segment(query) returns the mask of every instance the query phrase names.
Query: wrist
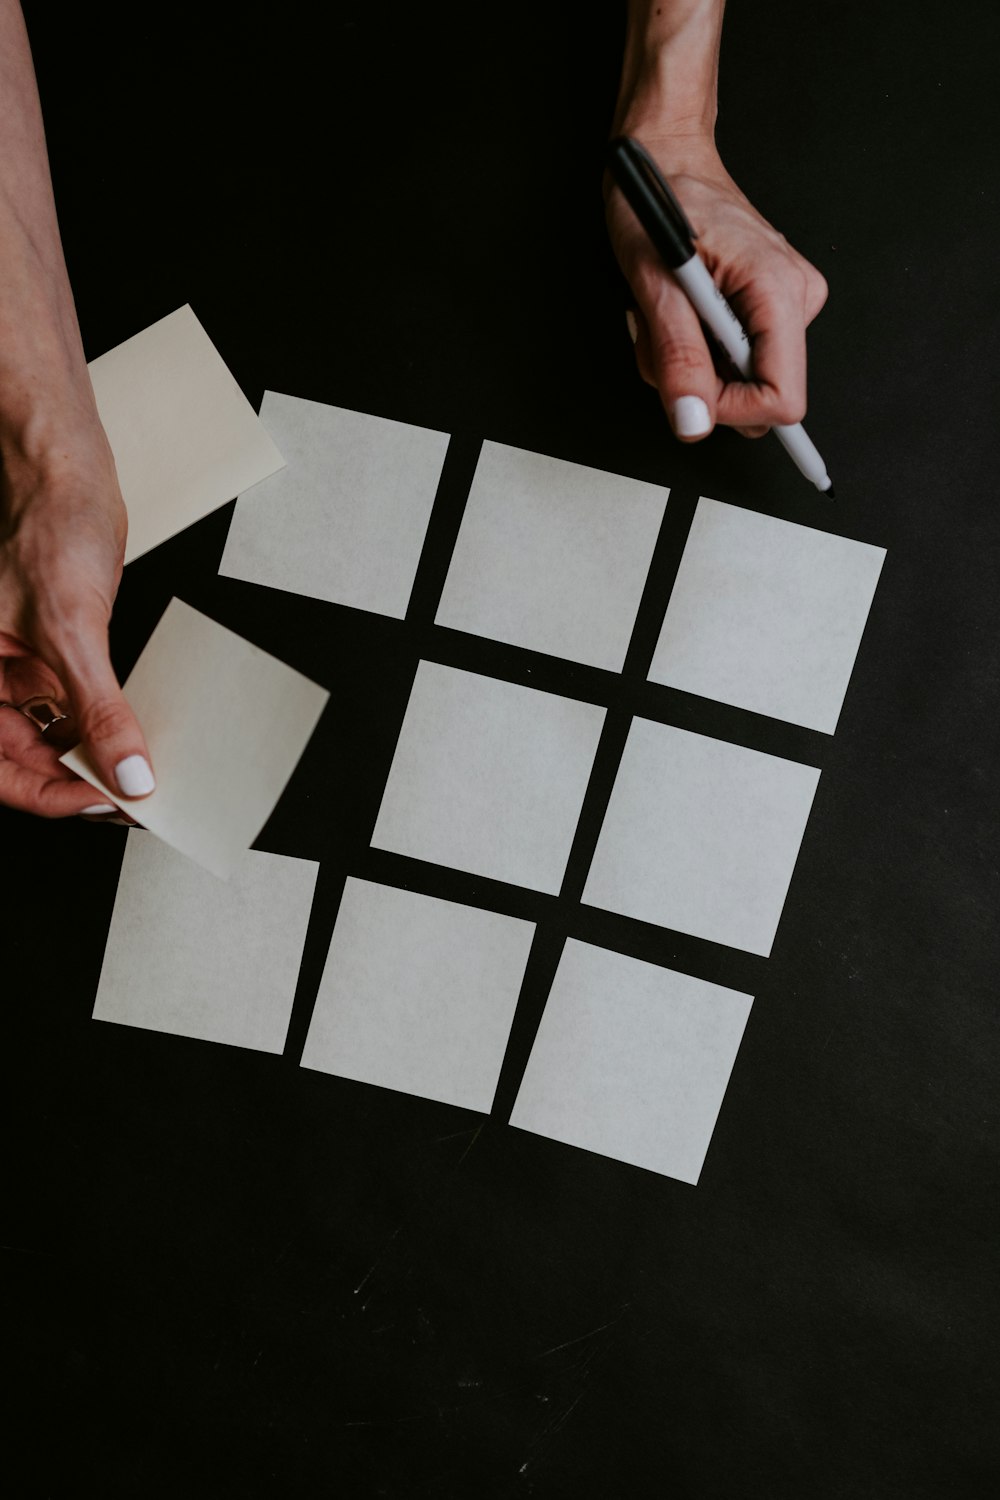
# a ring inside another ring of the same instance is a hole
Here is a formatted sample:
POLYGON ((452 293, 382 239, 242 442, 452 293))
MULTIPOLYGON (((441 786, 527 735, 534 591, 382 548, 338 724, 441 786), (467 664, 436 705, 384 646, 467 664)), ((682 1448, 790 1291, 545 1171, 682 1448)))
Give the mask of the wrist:
POLYGON ((684 174, 707 180, 728 177, 713 136, 680 125, 671 117, 666 117, 647 109, 636 109, 624 117, 620 129, 614 133, 633 138, 652 156, 668 179, 684 174))
POLYGON ((55 463, 60 455, 107 444, 85 363, 77 369, 58 357, 49 359, 36 347, 31 358, 20 360, 10 357, 0 359, 0 463, 28 465, 41 471, 55 463))
POLYGON ((630 0, 621 82, 613 120, 612 134, 628 134, 646 142, 669 146, 678 157, 701 159, 715 153, 714 136, 717 114, 717 78, 724 0, 630 0))
POLYGON ((88 378, 85 390, 73 383, 50 385, 39 370, 19 378, 13 389, 5 392, 4 408, 0 415, 0 522, 5 531, 45 501, 75 504, 86 495, 101 494, 118 503, 120 498, 113 456, 98 414, 88 378))

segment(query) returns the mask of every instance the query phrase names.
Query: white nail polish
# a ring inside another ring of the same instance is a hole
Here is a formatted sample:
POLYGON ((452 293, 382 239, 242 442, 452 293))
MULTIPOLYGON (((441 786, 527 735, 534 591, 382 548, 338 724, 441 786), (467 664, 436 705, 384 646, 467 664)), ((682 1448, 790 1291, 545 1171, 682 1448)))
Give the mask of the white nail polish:
POLYGON ((703 435, 711 429, 711 421, 707 405, 701 398, 694 396, 684 396, 677 399, 671 407, 672 422, 676 435, 684 437, 691 437, 703 435))
POLYGON ((114 804, 106 803, 99 803, 87 807, 81 810, 80 816, 96 816, 108 814, 117 814, 119 810, 114 804))
POLYGON ((115 774, 119 789, 125 797, 136 797, 146 795, 155 789, 155 781, 151 769, 143 756, 136 754, 121 760, 115 768, 115 774))
POLYGON ((637 321, 633 309, 626 309, 625 316, 628 332, 633 345, 636 344, 638 334, 637 321))

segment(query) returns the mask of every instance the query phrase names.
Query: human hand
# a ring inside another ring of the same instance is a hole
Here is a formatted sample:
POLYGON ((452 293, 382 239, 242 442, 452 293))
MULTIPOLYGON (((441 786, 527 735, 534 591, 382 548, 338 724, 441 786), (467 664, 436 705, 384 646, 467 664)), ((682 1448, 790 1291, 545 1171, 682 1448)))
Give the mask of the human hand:
POLYGON ((726 171, 710 139, 655 138, 645 133, 640 141, 662 169, 698 237, 697 250, 745 328, 751 341, 754 379, 746 381, 729 372, 719 375, 697 314, 661 260, 617 186, 607 183, 606 218, 613 248, 637 302, 629 322, 641 378, 658 390, 676 436, 687 443, 706 437, 716 423, 732 426, 749 438, 764 435, 772 425, 801 422, 806 412, 806 329, 826 302, 827 288, 824 277, 757 212, 726 171))
POLYGON ((69 743, 81 739, 100 778, 129 797, 147 795, 153 785, 146 743, 113 673, 108 652, 108 625, 122 570, 127 520, 110 449, 96 416, 63 414, 58 444, 4 441, 0 469, 0 704, 0 803, 48 818, 98 811, 115 814, 119 811, 57 760, 67 743, 66 727, 73 730, 69 743), (53 700, 72 718, 41 734, 28 717, 13 708, 36 696, 53 700))

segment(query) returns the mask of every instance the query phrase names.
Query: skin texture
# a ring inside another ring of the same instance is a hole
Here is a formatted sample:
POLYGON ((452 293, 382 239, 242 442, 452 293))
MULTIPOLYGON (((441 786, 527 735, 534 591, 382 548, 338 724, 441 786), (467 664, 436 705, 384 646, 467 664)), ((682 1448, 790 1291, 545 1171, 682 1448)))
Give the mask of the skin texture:
POLYGON ((697 315, 656 254, 618 189, 606 180, 606 215, 612 246, 634 295, 636 359, 641 377, 658 390, 670 421, 679 398, 695 396, 707 405, 710 425, 696 437, 679 435, 683 441, 699 441, 718 421, 754 438, 767 432, 772 424, 801 422, 806 412, 806 328, 826 302, 826 280, 753 207, 727 173, 715 146, 718 62, 724 0, 630 0, 621 88, 612 131, 638 139, 663 170, 698 236, 698 251, 751 337, 755 379, 745 382, 719 376, 697 315))
POLYGON ((129 755, 149 756, 140 729, 123 698, 108 656, 108 623, 120 578, 128 523, 111 452, 96 410, 63 256, 53 200, 35 78, 19 5, 13 0, 0 1, 0 343, 0 702, 17 704, 38 694, 50 697, 73 715, 72 724, 41 733, 15 708, 0 706, 0 803, 49 818, 73 815, 103 799, 58 763, 59 744, 82 739, 101 775, 114 786, 116 764, 129 755))

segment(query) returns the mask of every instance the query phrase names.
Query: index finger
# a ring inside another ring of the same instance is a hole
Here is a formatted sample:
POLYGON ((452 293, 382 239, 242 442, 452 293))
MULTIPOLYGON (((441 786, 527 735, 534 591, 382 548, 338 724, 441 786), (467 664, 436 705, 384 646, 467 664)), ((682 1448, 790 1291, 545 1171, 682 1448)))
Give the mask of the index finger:
POLYGON ((744 312, 745 324, 752 343, 753 379, 745 382, 731 381, 726 384, 718 400, 719 420, 732 427, 765 427, 794 424, 803 420, 806 410, 806 377, 807 367, 804 310, 784 288, 759 287, 744 312))
POLYGON ((48 819, 72 816, 105 804, 94 789, 59 763, 56 747, 47 744, 35 726, 16 710, 6 708, 0 717, 0 804, 48 819))

